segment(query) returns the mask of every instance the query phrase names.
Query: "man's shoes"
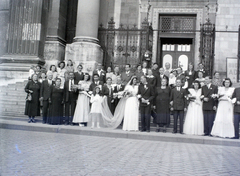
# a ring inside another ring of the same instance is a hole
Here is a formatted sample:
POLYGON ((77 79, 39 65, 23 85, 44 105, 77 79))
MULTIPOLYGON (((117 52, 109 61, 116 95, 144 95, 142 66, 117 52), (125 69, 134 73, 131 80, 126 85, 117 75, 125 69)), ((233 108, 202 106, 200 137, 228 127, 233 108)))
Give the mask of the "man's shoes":
POLYGON ((33 119, 31 119, 32 123, 36 123, 35 119, 31 118, 33 119))
POLYGON ((65 125, 69 125, 69 123, 65 122, 65 125))
POLYGON ((210 135, 209 133, 209 137, 212 137, 211 133, 210 135))
POLYGON ((146 131, 147 130, 143 129, 141 130, 139 131, 142 132, 146 131))
POLYGON ((230 139, 239 139, 239 137, 233 137, 230 139))
POLYGON ((180 132, 180 134, 185 134, 182 132, 180 132))
POLYGON ((29 117, 28 123, 31 123, 32 121, 29 117))
POLYGON ((43 121, 42 124, 46 124, 47 123, 43 121))
POLYGON ((158 132, 160 132, 160 129, 156 129, 155 131, 158 132))
POLYGON ((73 126, 73 123, 71 121, 70 125, 73 126))
POLYGON ((209 134, 204 134, 204 136, 209 136, 209 134))
POLYGON ((149 133, 151 131, 149 130, 145 131, 149 133))
POLYGON ((175 134, 178 133, 174 131, 171 133, 175 134))

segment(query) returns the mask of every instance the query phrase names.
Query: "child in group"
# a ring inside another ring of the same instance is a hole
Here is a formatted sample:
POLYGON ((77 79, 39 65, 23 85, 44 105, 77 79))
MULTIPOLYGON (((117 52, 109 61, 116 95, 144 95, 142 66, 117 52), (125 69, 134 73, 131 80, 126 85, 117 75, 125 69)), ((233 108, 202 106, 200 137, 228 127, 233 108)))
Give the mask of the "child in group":
POLYGON ((101 94, 100 87, 98 86, 96 86, 91 97, 90 101, 91 105, 92 103, 90 112, 89 117, 89 122, 91 122, 87 124, 91 125, 91 128, 94 128, 96 122, 97 125, 97 128, 100 128, 100 121, 102 117, 101 110, 102 107, 101 104, 103 100, 103 98, 101 94))

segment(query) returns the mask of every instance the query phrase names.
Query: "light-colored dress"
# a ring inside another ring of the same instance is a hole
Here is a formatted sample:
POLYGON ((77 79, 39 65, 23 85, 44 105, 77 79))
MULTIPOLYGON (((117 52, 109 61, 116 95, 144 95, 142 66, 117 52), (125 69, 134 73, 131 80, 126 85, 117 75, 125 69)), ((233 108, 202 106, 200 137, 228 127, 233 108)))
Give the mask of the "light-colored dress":
POLYGON ((191 96, 195 97, 197 98, 193 101, 190 101, 187 111, 185 120, 184 125, 183 132, 186 134, 199 135, 203 135, 204 131, 203 110, 202 112, 202 103, 200 99, 201 95, 201 89, 198 89, 197 91, 191 88, 188 89, 188 90, 191 96))
POLYGON ((131 94, 129 98, 127 98, 125 106, 124 115, 123 130, 128 131, 132 130, 137 131, 139 128, 139 103, 137 97, 138 90, 138 86, 134 86, 128 85, 127 87, 126 85, 125 91, 129 92, 131 94))
POLYGON ((79 86, 80 90, 79 93, 76 107, 73 119, 74 124, 75 123, 81 123, 88 122, 90 109, 90 97, 87 93, 88 90, 91 83, 90 81, 79 81, 79 86))
POLYGON ((231 100, 233 92, 234 92, 234 88, 231 87, 227 89, 224 87, 219 87, 218 89, 218 93, 219 95, 223 95, 223 97, 219 98, 219 102, 215 119, 213 127, 211 133, 211 135, 215 136, 224 137, 234 137, 235 135, 233 121, 233 105, 231 100))

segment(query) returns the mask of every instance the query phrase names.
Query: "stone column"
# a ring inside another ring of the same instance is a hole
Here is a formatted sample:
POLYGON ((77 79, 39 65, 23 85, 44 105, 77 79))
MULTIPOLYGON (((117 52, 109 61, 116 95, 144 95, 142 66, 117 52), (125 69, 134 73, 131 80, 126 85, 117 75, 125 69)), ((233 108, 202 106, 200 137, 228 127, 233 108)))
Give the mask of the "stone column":
POLYGON ((97 63, 102 63, 103 56, 103 52, 98 42, 97 36, 98 34, 99 11, 100 5, 100 0, 79 0, 78 3, 78 12, 77 17, 76 32, 75 36, 74 41, 72 44, 68 44, 66 48, 65 56, 65 60, 69 60, 70 58, 74 63, 76 68, 79 63, 83 64, 84 70, 84 71, 88 71, 91 74, 97 63))

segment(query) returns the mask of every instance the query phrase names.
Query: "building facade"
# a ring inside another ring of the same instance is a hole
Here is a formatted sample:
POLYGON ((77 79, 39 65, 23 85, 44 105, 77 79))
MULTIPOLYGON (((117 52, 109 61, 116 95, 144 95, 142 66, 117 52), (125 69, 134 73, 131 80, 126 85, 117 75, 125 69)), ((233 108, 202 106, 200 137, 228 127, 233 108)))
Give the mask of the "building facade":
POLYGON ((0 53, 0 76, 10 78, 25 77, 30 65, 35 64, 45 65, 47 67, 52 64, 56 64, 60 61, 71 59, 76 64, 83 63, 85 71, 91 72, 97 63, 102 63, 105 65, 122 65, 129 63, 133 66, 138 64, 145 60, 150 64, 156 62, 161 66, 170 61, 172 69, 180 66, 187 70, 188 63, 193 63, 196 70, 198 63, 202 62, 211 75, 214 71, 220 72, 225 77, 227 70, 227 58, 237 59, 239 54, 239 44, 240 4, 239 0, 127 0, 34 0, 1 0, 0 3, 0 38, 1 42, 0 53))

